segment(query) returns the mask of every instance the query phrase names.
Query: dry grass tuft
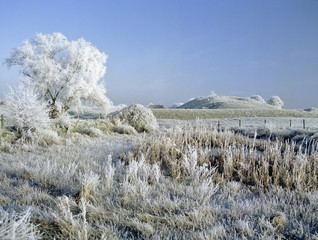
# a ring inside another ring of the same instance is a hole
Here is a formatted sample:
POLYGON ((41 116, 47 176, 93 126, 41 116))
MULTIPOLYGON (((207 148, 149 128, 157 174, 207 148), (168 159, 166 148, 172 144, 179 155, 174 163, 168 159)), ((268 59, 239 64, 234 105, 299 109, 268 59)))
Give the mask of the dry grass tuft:
POLYGON ((272 218, 271 223, 272 225, 277 231, 282 232, 283 232, 285 228, 287 223, 287 219, 284 213, 280 213, 278 214, 274 217, 272 218))
POLYGON ((89 172, 90 173, 85 173, 83 177, 82 178, 82 187, 80 192, 78 198, 79 201, 83 199, 85 199, 85 201, 91 201, 94 199, 94 195, 97 187, 100 182, 99 179, 100 178, 99 175, 89 172))

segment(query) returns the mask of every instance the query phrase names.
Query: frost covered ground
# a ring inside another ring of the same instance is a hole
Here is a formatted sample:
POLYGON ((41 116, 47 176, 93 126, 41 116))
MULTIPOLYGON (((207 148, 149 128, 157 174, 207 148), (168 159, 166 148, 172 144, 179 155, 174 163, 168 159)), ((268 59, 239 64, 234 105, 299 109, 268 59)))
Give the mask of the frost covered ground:
MULTIPOLYGON (((160 129, 151 133, 120 134, 105 130, 106 125, 94 120, 82 120, 81 124, 69 135, 63 135, 59 141, 49 146, 7 146, 0 151, 0 239, 211 239, 318 239, 318 154, 315 131, 317 127, 315 118, 311 115, 311 120, 306 118, 308 125, 314 126, 297 136, 309 136, 306 142, 277 139, 257 141, 254 134, 248 135, 248 129, 264 124, 263 118, 242 118, 242 129, 247 132, 218 130, 216 126, 218 119, 201 121, 158 120, 160 129), (97 129, 104 130, 102 135, 91 135, 88 130, 92 125, 97 129)), ((265 127, 271 131, 279 129, 295 132, 298 128, 295 123, 303 118, 292 118, 296 128, 291 129, 282 127, 287 119, 266 118, 271 125, 265 127)), ((223 126, 238 127, 237 119, 222 119, 223 126)))
POLYGON ((186 120, 207 119, 227 119, 250 118, 310 118, 318 118, 318 111, 314 111, 310 112, 299 110, 291 110, 269 109, 152 109, 153 112, 157 119, 171 119, 186 120))

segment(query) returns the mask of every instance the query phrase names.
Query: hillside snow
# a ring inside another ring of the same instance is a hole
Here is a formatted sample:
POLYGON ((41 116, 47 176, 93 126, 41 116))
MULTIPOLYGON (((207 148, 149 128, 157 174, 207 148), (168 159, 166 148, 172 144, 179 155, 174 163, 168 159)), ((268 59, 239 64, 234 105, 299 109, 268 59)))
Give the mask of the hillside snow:
POLYGON ((241 97, 225 96, 209 96, 207 97, 202 97, 196 98, 178 107, 178 108, 187 109, 277 109, 276 107, 254 99, 241 97))

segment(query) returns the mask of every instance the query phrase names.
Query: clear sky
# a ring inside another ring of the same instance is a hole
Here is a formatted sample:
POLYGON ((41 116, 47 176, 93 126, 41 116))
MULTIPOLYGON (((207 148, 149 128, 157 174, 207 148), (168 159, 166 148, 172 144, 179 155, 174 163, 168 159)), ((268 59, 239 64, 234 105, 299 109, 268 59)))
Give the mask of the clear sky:
MULTIPOLYGON (((60 32, 70 40, 76 40, 81 37, 89 41, 100 50, 108 54, 107 70, 105 81, 108 97, 116 104, 125 104, 140 103, 145 105, 152 103, 170 105, 177 102, 185 102, 194 97, 210 95, 212 90, 219 95, 242 96, 260 95, 267 99, 273 95, 278 95, 284 100, 286 108, 318 107, 318 0, 312 0, 126 0, 84 0, 0 0, 0 59, 2 63, 12 49, 21 45, 22 41, 35 37, 36 32, 45 34, 60 32)), ((16 86, 18 77, 18 68, 8 68, 0 64, 0 99, 8 90, 8 86, 16 86)))

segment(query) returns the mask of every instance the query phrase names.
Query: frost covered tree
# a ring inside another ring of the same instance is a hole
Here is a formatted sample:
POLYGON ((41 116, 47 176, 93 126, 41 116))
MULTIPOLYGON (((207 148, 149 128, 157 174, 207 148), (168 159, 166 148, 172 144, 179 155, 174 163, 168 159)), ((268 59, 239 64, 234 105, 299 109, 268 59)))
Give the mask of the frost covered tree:
POLYGON ((30 85, 39 96, 42 99, 47 102, 49 109, 51 118, 56 118, 60 113, 70 109, 78 111, 81 110, 82 100, 96 104, 102 107, 107 111, 113 103, 105 96, 106 90, 102 82, 100 82, 106 71, 106 65, 107 55, 103 53, 82 38, 76 41, 68 41, 66 37, 60 33, 47 34, 47 35, 39 33, 35 38, 30 41, 24 41, 21 46, 12 50, 10 57, 5 60, 5 64, 9 67, 17 64, 21 69, 21 74, 29 80, 30 85))
POLYGON ((283 107, 284 103, 279 96, 273 96, 268 100, 268 104, 269 104, 281 109, 283 107))
POLYGON ((48 114, 48 110, 45 103, 38 100, 39 98, 38 96, 29 85, 27 85, 20 83, 15 91, 12 88, 6 96, 6 102, 7 110, 11 119, 12 119, 19 132, 23 135, 30 131, 35 131, 36 129, 40 129, 48 127, 50 120, 48 114))

